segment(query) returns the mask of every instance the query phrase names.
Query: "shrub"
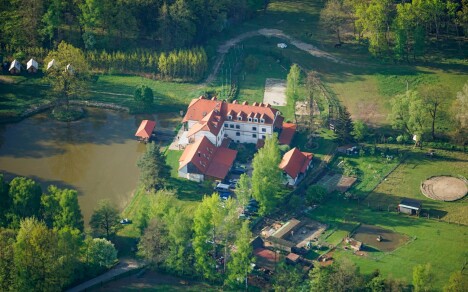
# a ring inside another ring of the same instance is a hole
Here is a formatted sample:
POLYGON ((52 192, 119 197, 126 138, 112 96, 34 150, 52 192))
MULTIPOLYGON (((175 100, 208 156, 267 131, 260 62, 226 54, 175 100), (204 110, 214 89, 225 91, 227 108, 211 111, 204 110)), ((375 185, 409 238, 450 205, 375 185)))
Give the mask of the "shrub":
POLYGON ((318 204, 322 202, 323 202, 324 199, 327 193, 327 190, 323 187, 319 185, 312 185, 307 189, 306 194, 306 201, 308 205, 318 204))
POLYGON ((255 72, 257 71, 259 63, 259 59, 252 55, 248 55, 245 59, 244 63, 245 65, 245 70, 250 73, 255 72))

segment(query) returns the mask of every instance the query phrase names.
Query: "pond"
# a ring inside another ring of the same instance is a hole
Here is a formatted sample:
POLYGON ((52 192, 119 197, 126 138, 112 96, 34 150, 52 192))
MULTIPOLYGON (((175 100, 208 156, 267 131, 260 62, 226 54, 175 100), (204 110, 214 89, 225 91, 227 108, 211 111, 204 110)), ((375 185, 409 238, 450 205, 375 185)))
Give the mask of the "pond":
MULTIPOLYGON (((176 114, 131 115, 126 113, 106 110, 87 108, 87 117, 75 122, 65 123, 50 119, 50 113, 42 113, 17 123, 0 125, 0 170, 9 181, 14 176, 27 176, 41 183, 44 192, 49 184, 53 184, 62 187, 72 188, 78 191, 81 209, 86 223, 88 222, 93 210, 99 201, 103 199, 108 199, 122 210, 130 200, 137 184, 139 173, 136 163, 137 159, 144 151, 145 145, 136 141, 134 134, 141 121, 146 118, 156 120, 157 126, 165 129, 166 133, 173 129, 180 121, 176 114)), ((168 141, 167 133, 164 141, 159 141, 166 145, 168 141)))

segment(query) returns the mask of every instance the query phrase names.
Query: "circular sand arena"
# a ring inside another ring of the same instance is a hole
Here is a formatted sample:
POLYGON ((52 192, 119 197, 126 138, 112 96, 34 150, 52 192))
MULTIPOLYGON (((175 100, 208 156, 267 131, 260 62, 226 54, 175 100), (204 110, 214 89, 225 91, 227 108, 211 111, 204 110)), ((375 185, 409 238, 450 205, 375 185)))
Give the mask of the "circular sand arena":
POLYGON ((463 198, 467 194, 468 190, 467 182, 463 178, 459 178, 450 176, 436 176, 428 179, 421 184, 421 190, 423 194, 427 197, 435 200, 446 201, 454 201, 463 198))

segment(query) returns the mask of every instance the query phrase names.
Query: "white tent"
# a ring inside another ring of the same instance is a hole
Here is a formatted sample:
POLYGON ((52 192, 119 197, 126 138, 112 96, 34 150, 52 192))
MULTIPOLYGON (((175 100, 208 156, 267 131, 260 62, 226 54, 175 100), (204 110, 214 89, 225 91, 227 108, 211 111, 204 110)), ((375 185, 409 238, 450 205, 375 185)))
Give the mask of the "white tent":
POLYGON ((15 74, 20 73, 21 69, 21 64, 15 59, 11 64, 9 69, 10 73, 15 74))
POLYGON ((51 67, 55 67, 56 66, 56 62, 55 59, 53 59, 48 63, 47 68, 48 71, 51 67))
POLYGON ((38 69, 38 62, 31 58, 27 63, 27 70, 30 72, 36 72, 38 69))
POLYGON ((74 72, 74 70, 71 64, 68 64, 66 67, 65 71, 70 73, 71 74, 75 73, 74 72))

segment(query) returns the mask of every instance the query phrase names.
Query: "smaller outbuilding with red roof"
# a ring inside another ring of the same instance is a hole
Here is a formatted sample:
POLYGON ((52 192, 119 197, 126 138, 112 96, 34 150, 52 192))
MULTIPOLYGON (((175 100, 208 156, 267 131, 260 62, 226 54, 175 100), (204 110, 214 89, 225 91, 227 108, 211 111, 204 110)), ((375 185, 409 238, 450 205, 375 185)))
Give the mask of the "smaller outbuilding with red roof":
POLYGON ((178 173, 180 177, 199 182, 204 180, 207 177, 211 177, 217 179, 224 179, 231 168, 237 155, 237 151, 223 147, 216 147, 207 137, 203 136, 194 143, 187 146, 179 160, 179 166, 178 173))
POLYGON ((280 164, 279 163, 279 168, 282 169, 287 180, 287 184, 293 186, 303 179, 308 169, 311 167, 312 163, 313 154, 306 152, 302 152, 295 147, 286 153, 284 155, 280 164))
POLYGON ((136 138, 137 136, 140 141, 148 142, 152 135, 154 129, 156 125, 156 123, 155 121, 147 120, 143 120, 140 125, 138 129, 135 134, 136 138))

